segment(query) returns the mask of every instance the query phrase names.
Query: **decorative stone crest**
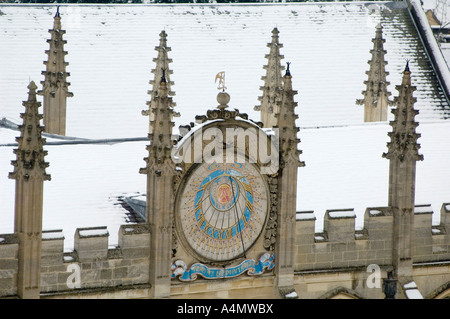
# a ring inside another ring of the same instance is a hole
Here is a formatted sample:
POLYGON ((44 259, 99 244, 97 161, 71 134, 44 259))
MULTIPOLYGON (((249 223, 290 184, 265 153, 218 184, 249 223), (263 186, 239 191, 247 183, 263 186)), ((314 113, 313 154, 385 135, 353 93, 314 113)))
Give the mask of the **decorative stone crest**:
POLYGON ((197 263, 188 268, 183 260, 176 260, 172 265, 172 279, 177 278, 181 281, 194 281, 200 276, 205 279, 224 279, 236 277, 246 273, 249 275, 259 275, 267 271, 272 270, 275 264, 275 254, 264 253, 257 261, 250 259, 245 260, 236 266, 221 268, 211 268, 201 263, 197 263))

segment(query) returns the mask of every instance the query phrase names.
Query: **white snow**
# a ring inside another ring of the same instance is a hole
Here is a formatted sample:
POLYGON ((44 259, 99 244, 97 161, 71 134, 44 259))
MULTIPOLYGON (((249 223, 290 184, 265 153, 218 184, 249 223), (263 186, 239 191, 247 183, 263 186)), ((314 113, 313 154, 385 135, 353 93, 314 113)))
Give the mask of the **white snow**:
POLYGON ((405 291, 405 293, 408 299, 423 299, 423 297, 414 281, 411 281, 411 282, 404 284, 403 287, 405 291))
POLYGON ((440 229, 434 228, 432 228, 432 233, 436 235, 439 234, 441 234, 442 233, 440 229))
MULTIPOLYGON (((382 158, 382 153, 387 151, 386 144, 389 140, 387 133, 393 130, 386 122, 381 124, 300 130, 301 143, 300 147, 303 151, 301 157, 307 165, 299 169, 297 210, 314 210, 316 218, 316 231, 320 232, 323 228, 323 215, 327 209, 336 209, 352 207, 357 215, 356 222, 356 228, 362 228, 364 211, 368 207, 387 207, 389 160, 382 158)), ((421 145, 420 153, 424 155, 424 161, 417 162, 416 175, 416 203, 428 203, 435 207, 441 207, 443 203, 449 203, 447 189, 450 189, 450 169, 446 153, 450 143, 446 136, 450 136, 450 122, 444 121, 438 121, 434 123, 421 123, 417 129, 422 135, 418 140, 421 145)), ((433 224, 439 223, 440 214, 433 214, 433 224)))
POLYGON ((298 296, 296 292, 294 291, 285 295, 285 298, 297 298, 298 296))
POLYGON ((314 220, 316 219, 314 213, 312 212, 308 213, 297 213, 296 215, 296 219, 297 221, 302 220, 314 220))
MULTIPOLYGON (((429 75, 431 71, 428 64, 420 62, 426 57, 406 12, 401 3, 329 3, 262 5, 61 5, 60 10, 65 33, 70 90, 75 96, 68 99, 67 135, 93 138, 146 136, 149 118, 141 116, 141 110, 147 108, 149 82, 153 77, 155 46, 159 44, 159 32, 164 29, 167 33, 170 52, 174 97, 180 117, 175 119, 176 126, 194 121, 195 114, 205 114, 207 109, 217 106, 215 75, 225 69, 228 92, 231 96, 230 106, 248 114, 250 118, 259 120, 259 115, 252 107, 258 103, 264 70, 272 28, 278 27, 282 44, 283 64, 290 61, 294 88, 299 91, 299 125, 308 127, 330 125, 360 124, 364 108, 355 105, 355 100, 361 98, 373 44, 371 40, 375 35, 375 25, 381 22, 384 27, 389 88, 392 94, 396 93, 394 86, 400 82, 406 59, 411 57, 410 66, 417 87, 416 96, 422 112, 419 117, 425 120, 432 120, 449 112, 438 108, 442 104, 439 93, 429 75), (325 87, 328 94, 320 94, 325 87)), ((48 29, 52 28, 55 5, 0 5, 2 26, 0 56, 0 85, 9 89, 0 91, 0 100, 4 101, 1 115, 20 122, 19 114, 22 100, 26 97, 26 87, 30 79, 37 81, 42 80, 43 61, 47 58, 44 51, 48 49, 48 29)))
POLYGON ((405 289, 410 289, 417 288, 417 286, 415 282, 413 281, 410 282, 403 285, 404 290, 405 289))
POLYGON ((42 234, 42 239, 48 239, 46 240, 55 239, 64 239, 64 238, 63 234, 61 230, 57 230, 59 231, 43 231, 42 234))
POLYGON ((70 262, 74 261, 74 258, 71 256, 63 256, 64 263, 65 262, 70 262))
POLYGON ((352 210, 344 210, 342 211, 333 211, 328 213, 329 217, 332 218, 355 218, 356 216, 355 212, 352 210))
POLYGON ((423 297, 419 290, 417 289, 408 289, 410 290, 406 290, 405 293, 408 299, 423 299, 423 297))
POLYGON ((84 230, 80 230, 79 233, 80 237, 84 237, 99 236, 105 236, 109 235, 108 230, 106 229, 88 229, 84 230))
POLYGON ((324 241, 325 239, 323 236, 317 235, 313 238, 317 241, 324 241))
POLYGON ((372 210, 369 210, 369 214, 372 216, 376 216, 382 214, 382 211, 374 209, 370 209, 372 210))
POLYGON ((416 206, 414 210, 414 214, 431 214, 433 213, 433 209, 432 209, 431 205, 426 205, 428 206, 416 206))

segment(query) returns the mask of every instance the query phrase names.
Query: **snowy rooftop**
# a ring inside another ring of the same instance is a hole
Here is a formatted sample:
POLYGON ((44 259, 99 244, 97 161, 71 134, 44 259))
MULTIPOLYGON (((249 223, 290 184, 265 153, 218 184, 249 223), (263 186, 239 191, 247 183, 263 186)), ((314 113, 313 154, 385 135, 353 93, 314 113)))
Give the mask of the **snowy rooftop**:
MULTIPOLYGON (((417 164, 416 204, 432 204, 437 219, 441 203, 450 201, 450 166, 447 161, 450 156, 450 108, 442 93, 403 2, 341 2, 266 5, 93 5, 61 6, 60 11, 65 35, 70 88, 75 97, 68 99, 67 135, 84 138, 113 138, 146 137, 148 129, 148 118, 140 114, 149 99, 151 72, 161 29, 167 32, 170 52, 174 97, 180 117, 175 119, 176 126, 193 121, 196 114, 205 114, 207 109, 215 107, 217 90, 214 78, 219 71, 226 71, 228 92, 231 96, 230 106, 248 114, 251 119, 259 120, 259 115, 252 107, 258 103, 268 48, 273 27, 280 30, 281 53, 291 64, 294 89, 300 92, 297 96, 302 156, 307 166, 299 169, 298 211, 314 210, 319 228, 326 209, 354 208, 358 225, 362 226, 362 215, 367 206, 387 206, 388 161, 380 156, 386 151, 387 133, 392 129, 387 123, 363 124, 363 107, 355 105, 355 100, 361 98, 376 24, 383 24, 390 93, 397 95, 394 86, 400 83, 406 59, 410 60, 413 85, 417 86, 417 103, 421 151, 426 160, 417 164)), ((126 142, 111 144, 50 145, 57 139, 48 138, 48 171, 53 180, 44 183, 44 229, 63 229, 68 249, 72 245, 75 228, 91 226, 108 226, 111 242, 116 243, 118 226, 129 221, 126 212, 118 202, 118 196, 145 192, 145 176, 138 173, 140 167, 144 167, 145 141, 126 142)), ((0 97, 1 103, 0 116, 19 124, 29 81, 41 82, 49 29, 53 27, 54 5, 0 5, 0 97)), ((7 178, 8 172, 12 171, 13 147, 3 145, 13 143, 18 131, 0 128, 0 233, 13 232, 14 204, 14 181, 7 178)))

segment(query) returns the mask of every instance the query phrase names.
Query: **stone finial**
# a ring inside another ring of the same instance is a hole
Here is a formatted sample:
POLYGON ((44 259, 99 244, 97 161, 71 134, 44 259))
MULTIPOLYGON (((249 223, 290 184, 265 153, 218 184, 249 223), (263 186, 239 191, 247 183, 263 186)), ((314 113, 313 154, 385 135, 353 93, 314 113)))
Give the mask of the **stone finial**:
POLYGON ((219 104, 217 107, 222 110, 228 107, 228 104, 230 100, 230 95, 226 92, 219 92, 217 96, 217 101, 219 104))
POLYGON ((416 87, 411 85, 411 72, 409 68, 409 62, 407 62, 403 73, 402 84, 396 86, 396 90, 398 90, 399 94, 393 101, 397 104, 397 108, 391 110, 395 117, 393 121, 389 123, 392 127, 392 132, 388 133, 391 141, 387 144, 388 148, 388 152, 383 154, 383 158, 392 159, 398 158, 401 161, 408 159, 419 161, 423 160, 423 155, 419 154, 420 145, 417 141, 421 134, 416 133, 416 127, 420 124, 415 121, 415 116, 420 112, 414 108, 414 103, 418 100, 413 95, 413 93, 416 89, 416 87))
POLYGON ((423 160, 423 155, 419 154, 420 144, 416 143, 421 134, 416 133, 416 128, 419 124, 415 121, 415 117, 419 112, 413 108, 417 98, 413 98, 413 93, 416 89, 411 83, 411 74, 408 62, 403 73, 402 84, 395 86, 399 96, 394 98, 397 108, 390 110, 394 115, 394 120, 389 123, 392 127, 392 132, 387 133, 391 140, 387 144, 388 152, 383 154, 383 157, 389 159, 389 181, 388 204, 392 210, 394 218, 392 254, 392 262, 394 269, 394 274, 396 278, 403 281, 412 276, 413 249, 414 227, 415 193, 416 161, 423 160))
POLYGON ((46 173, 46 169, 49 165, 44 159, 48 152, 43 149, 45 141, 41 134, 44 128, 40 124, 42 116, 38 111, 38 109, 42 104, 36 100, 36 92, 37 86, 32 80, 28 86, 28 100, 23 102, 23 106, 25 106, 25 112, 20 114, 20 116, 23 120, 23 124, 19 125, 20 137, 15 138, 18 143, 18 148, 13 151, 17 156, 16 159, 11 162, 14 167, 14 171, 9 174, 9 178, 18 180, 23 179, 26 181, 33 179, 50 180, 50 175, 46 173))
POLYGON ((254 109, 261 112, 261 120, 266 127, 273 127, 276 123, 275 114, 278 113, 278 102, 281 101, 282 77, 282 71, 285 67, 281 65, 281 60, 285 57, 280 54, 280 48, 284 47, 279 41, 279 32, 277 28, 272 29, 272 41, 266 45, 270 48, 270 53, 264 56, 268 59, 268 64, 263 67, 266 71, 266 75, 261 78, 264 82, 264 86, 259 87, 264 94, 258 98, 260 104, 254 107, 254 109))
POLYGON ((389 105, 392 105, 393 102, 388 99, 391 94, 387 89, 387 87, 390 83, 386 79, 389 74, 385 69, 387 63, 385 60, 385 54, 388 52, 382 47, 385 42, 382 35, 382 27, 380 23, 376 27, 375 38, 372 39, 373 44, 373 48, 370 52, 372 56, 368 63, 370 65, 369 69, 366 73, 368 76, 368 80, 363 82, 366 86, 366 90, 362 91, 363 99, 357 99, 355 104, 364 105, 364 122, 387 121, 387 110, 389 105))
POLYGON ((27 87, 29 89, 28 94, 28 101, 36 101, 36 94, 37 86, 34 81, 31 81, 27 87))
POLYGON ((43 89, 37 92, 44 97, 44 125, 46 133, 66 135, 66 119, 67 97, 73 97, 73 93, 69 91, 70 83, 66 81, 70 73, 65 71, 69 63, 64 60, 68 52, 64 50, 64 45, 68 42, 62 38, 66 31, 61 29, 61 17, 59 11, 59 7, 57 7, 57 11, 54 17, 54 22, 53 29, 48 30, 51 36, 47 41, 49 44, 49 50, 44 51, 48 56, 48 60, 43 62, 46 66, 46 70, 41 73, 44 77, 44 81, 40 81, 43 89))
POLYGON ((279 107, 279 111, 275 116, 277 122, 275 127, 277 127, 279 131, 280 143, 280 150, 281 160, 285 162, 293 159, 300 167, 305 165, 304 162, 300 161, 299 157, 302 151, 298 149, 298 144, 300 141, 297 136, 299 129, 296 125, 295 120, 299 117, 295 112, 295 108, 298 104, 293 100, 298 91, 292 90, 292 76, 290 70, 290 63, 288 63, 286 72, 283 78, 283 87, 281 93, 281 101, 278 103, 279 107))
POLYGON ((54 25, 53 29, 56 30, 60 30, 61 28, 61 17, 59 11, 59 6, 57 6, 57 10, 55 15, 54 18, 54 25))
MULTIPOLYGON (((173 97, 176 93, 170 89, 175 83, 170 79, 170 75, 174 72, 170 70, 169 65, 173 61, 168 56, 168 52, 170 52, 171 48, 167 46, 167 34, 164 30, 159 33, 160 39, 159 45, 155 47, 155 51, 157 51, 157 57, 152 60, 155 64, 155 68, 150 72, 154 74, 154 79, 148 82, 152 85, 152 89, 147 92, 150 96, 150 101, 147 101, 148 109, 142 111, 142 115, 149 116, 149 122, 154 121, 154 114, 153 110, 155 97, 157 96, 161 81, 162 78, 164 77, 167 89, 167 95, 173 97)), ((170 105, 172 108, 176 106, 176 103, 171 100, 170 105)), ((173 112, 173 117, 179 117, 179 113, 173 112)), ((149 128, 151 134, 152 130, 151 124, 149 128)))
POLYGON ((162 74, 156 94, 152 101, 152 108, 153 120, 150 121, 149 134, 150 145, 146 146, 149 153, 149 157, 144 158, 147 164, 145 168, 141 168, 139 172, 143 174, 148 174, 150 167, 164 163, 168 159, 171 163, 171 154, 174 143, 172 139, 172 130, 174 123, 172 120, 174 115, 172 99, 169 95, 168 82, 165 77, 165 71, 161 70, 161 75, 162 74))
POLYGON ((173 83, 169 78, 172 72, 169 68, 169 63, 173 61, 167 57, 167 52, 171 50, 167 45, 167 33, 163 30, 160 34, 160 44, 156 49, 159 56, 153 60, 156 64, 156 68, 152 72, 155 76, 154 80, 149 82, 154 86, 152 90, 148 92, 152 99, 147 103, 149 107, 148 111, 144 111, 142 115, 149 115, 149 144, 146 148, 149 156, 145 158, 146 166, 138 171, 147 175, 146 206, 146 222, 150 230, 148 281, 152 288, 150 294, 150 298, 166 298, 170 296, 170 261, 173 249, 171 232, 173 220, 173 203, 174 197, 173 188, 174 178, 177 174, 176 165, 172 158, 172 152, 174 144, 172 137, 172 131, 174 124, 172 120, 176 113, 172 110, 175 105, 171 96, 175 94, 169 89, 173 83))

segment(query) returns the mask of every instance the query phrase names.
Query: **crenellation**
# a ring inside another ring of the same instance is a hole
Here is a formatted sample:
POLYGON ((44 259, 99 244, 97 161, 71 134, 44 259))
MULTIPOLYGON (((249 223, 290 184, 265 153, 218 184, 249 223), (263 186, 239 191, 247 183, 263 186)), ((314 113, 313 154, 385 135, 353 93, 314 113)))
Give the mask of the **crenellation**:
POLYGON ((415 210, 415 217, 414 224, 415 234, 414 241, 414 262, 421 262, 445 260, 450 258, 449 249, 449 242, 445 225, 446 204, 444 203, 441 208, 441 223, 438 225, 432 225, 432 218, 433 210, 431 205, 416 205, 415 210))
MULTIPOLYGON (((338 268, 366 266, 371 264, 384 265, 390 265, 392 261, 393 225, 393 216, 391 207, 370 207, 365 209, 364 220, 364 228, 355 230, 355 214, 353 209, 339 209, 327 210, 324 216, 323 232, 315 232, 316 219, 313 211, 297 212, 296 219, 296 271, 311 270, 318 270, 338 268)), ((414 262, 441 261, 450 259, 450 237, 448 233, 450 218, 450 203, 444 203, 441 208, 441 223, 437 225, 432 225, 433 208, 429 204, 423 205, 415 205, 414 214, 414 262)))
MULTIPOLYGON (((400 92, 393 102, 389 98, 384 42, 381 23, 377 25, 364 91, 356 103, 364 106, 364 122, 387 121, 388 106, 394 106, 387 152, 381 156, 389 160, 388 207, 368 207, 364 214, 364 228, 357 230, 355 208, 325 210, 322 231, 318 232, 314 211, 296 212, 298 189, 298 168, 305 165, 300 156, 295 95, 289 61, 284 77, 278 28, 273 29, 262 80, 260 103, 253 109, 261 112, 261 122, 257 123, 237 110, 227 110, 230 96, 225 90, 225 71, 217 74, 215 80, 219 80, 218 106, 203 116, 196 116, 196 122, 204 128, 248 128, 251 121, 276 139, 270 141, 275 147, 276 169, 263 173, 263 160, 244 167, 239 160, 261 152, 264 144, 256 143, 256 150, 247 145, 242 152, 225 141, 217 149, 231 149, 238 159, 229 164, 228 151, 226 170, 204 161, 197 167, 191 162, 175 163, 173 150, 185 143, 173 138, 174 119, 180 114, 174 111, 172 71, 168 66, 174 61, 168 57, 167 34, 161 31, 150 82, 148 109, 141 112, 150 117, 146 163, 138 172, 146 175, 145 223, 121 225, 118 231, 118 244, 111 245, 107 226, 77 228, 74 234, 74 250, 64 251, 65 238, 61 229, 42 231, 43 201, 43 181, 51 180, 46 168, 43 132, 66 135, 66 99, 73 96, 69 89, 64 34, 58 7, 50 34, 41 90, 36 92, 36 83, 30 82, 28 101, 23 101, 27 111, 20 114, 24 124, 18 125, 21 136, 16 138, 19 147, 12 152, 18 157, 11 162, 15 169, 8 177, 16 180, 14 234, 0 235, 0 297, 36 298, 130 296, 152 298, 189 297, 244 298, 250 297, 303 298, 384 297, 406 297, 403 290, 395 296, 385 279, 404 289, 419 288, 426 281, 434 283, 420 291, 426 298, 443 281, 449 295, 450 235, 450 202, 440 207, 441 222, 433 226, 433 208, 429 205, 415 205, 416 161, 424 160, 419 151, 415 104, 410 68, 407 61, 400 85, 394 87, 400 92), (36 94, 43 96, 44 115, 39 114, 36 94)), ((195 128, 192 122, 179 130, 183 133, 195 128)), ((207 138, 200 148, 205 155, 207 138)))
POLYGON ((81 262, 98 259, 102 260, 107 258, 108 250, 108 243, 109 233, 106 226, 100 227, 77 228, 75 235, 75 242, 74 247, 78 254, 78 257, 81 262))
POLYGON ((391 209, 388 207, 371 207, 366 209, 364 217, 364 228, 367 232, 368 239, 371 241, 375 241, 379 240, 383 241, 392 239, 392 231, 393 217, 391 209))
POLYGON ((0 296, 12 296, 17 294, 17 282, 18 260, 19 241, 16 235, 12 234, 0 234, 0 296))
POLYGON ((63 263, 63 258, 64 236, 62 230, 44 230, 42 233, 41 264, 41 268, 46 266, 53 265, 58 265, 63 263))
POLYGON ((315 225, 316 218, 313 211, 303 211, 296 213, 296 220, 301 222, 296 222, 296 245, 309 245, 314 243, 315 225))
MULTIPOLYGON (((148 224, 129 224, 119 227, 119 244, 114 247, 108 246, 109 233, 106 227, 98 227, 78 228, 75 233, 75 251, 64 252, 64 236, 62 230, 46 230, 42 232, 41 293, 65 292, 75 289, 119 287, 148 283, 149 252, 150 233, 148 224), (72 269, 79 269, 80 286, 73 288, 70 284, 75 273, 72 269)), ((365 212, 363 229, 355 230, 355 214, 353 209, 339 209, 327 210, 325 214, 323 232, 315 232, 316 217, 313 211, 296 212, 296 252, 295 271, 302 271, 344 269, 358 267, 366 267, 371 264, 383 266, 390 265, 392 261, 392 237, 393 217, 390 207, 368 207, 365 212)), ((415 210, 414 263, 446 261, 450 258, 448 227, 450 204, 444 203, 441 208, 441 223, 433 226, 431 218, 433 213, 432 205, 416 205, 415 210)), ((0 296, 14 296, 17 292, 18 246, 17 235, 3 233, 0 237, 0 296)))
POLYGON ((324 232, 327 234, 329 242, 349 242, 354 241, 355 237, 355 223, 356 215, 353 209, 338 209, 334 210, 327 210, 324 217, 324 232))
POLYGON ((115 287, 120 287, 138 284, 146 284, 148 280, 149 235, 148 224, 133 224, 129 225, 122 225, 119 229, 119 246, 108 246, 109 233, 106 227, 100 227, 78 228, 75 233, 75 250, 70 252, 63 252, 63 238, 61 230, 47 231, 43 232, 43 251, 41 273, 41 291, 45 293, 52 292, 65 292, 72 289, 77 289, 115 287), (75 284, 74 278, 79 278, 79 286, 75 284), (55 258, 46 258, 53 254, 55 258))
POLYGON ((450 233, 450 203, 443 203, 441 207, 440 214, 440 222, 442 226, 446 229, 447 233, 450 233))
POLYGON ((121 249, 124 258, 148 258, 149 254, 150 233, 149 228, 147 224, 137 224, 135 225, 122 225, 119 230, 119 246, 121 249))
POLYGON ((432 226, 431 234, 432 240, 432 255, 433 259, 437 261, 446 260, 450 259, 450 232, 449 234, 450 226, 450 219, 449 215, 450 211, 450 203, 443 203, 440 210, 440 224, 432 226))
POLYGON ((427 256, 431 254, 432 248, 432 220, 433 210, 431 205, 416 205, 414 211, 414 256, 416 261, 419 256, 427 256))

